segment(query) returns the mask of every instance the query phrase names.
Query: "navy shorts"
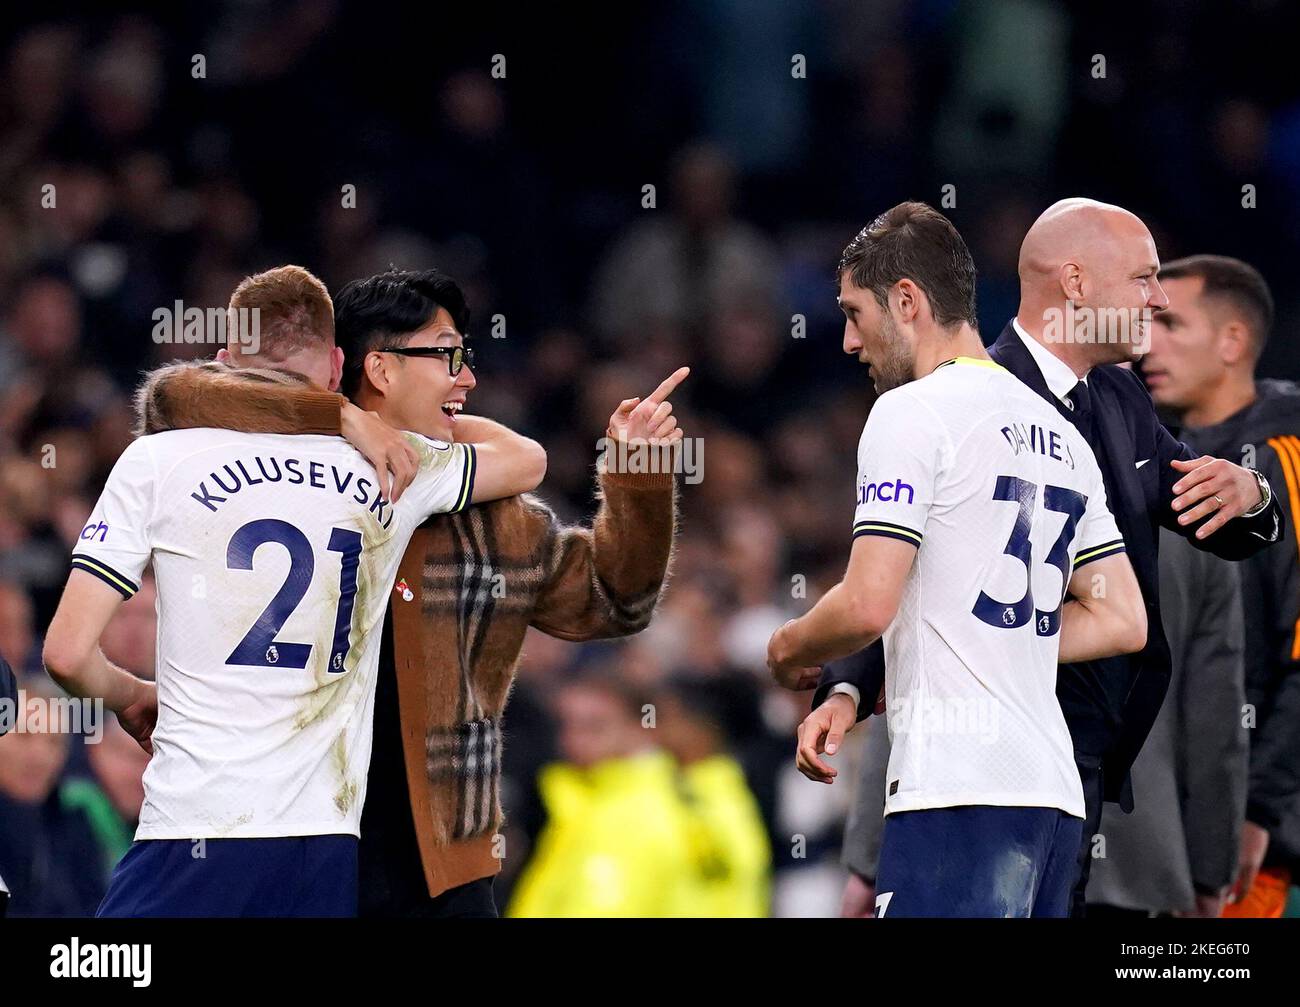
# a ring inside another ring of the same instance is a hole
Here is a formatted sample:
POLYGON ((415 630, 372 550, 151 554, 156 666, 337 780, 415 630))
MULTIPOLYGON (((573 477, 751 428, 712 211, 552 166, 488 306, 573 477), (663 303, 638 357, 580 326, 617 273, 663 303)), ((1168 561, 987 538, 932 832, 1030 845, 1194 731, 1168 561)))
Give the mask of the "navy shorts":
POLYGON ((981 805, 899 812, 886 816, 876 886, 876 917, 1063 917, 1069 915, 1071 892, 1077 872, 1083 820, 1056 809, 1037 807, 997 807, 981 805))
POLYGON ((96 915, 100 917, 349 917, 357 915, 358 839, 350 835, 240 839, 148 840, 134 842, 115 869, 109 887, 96 915))

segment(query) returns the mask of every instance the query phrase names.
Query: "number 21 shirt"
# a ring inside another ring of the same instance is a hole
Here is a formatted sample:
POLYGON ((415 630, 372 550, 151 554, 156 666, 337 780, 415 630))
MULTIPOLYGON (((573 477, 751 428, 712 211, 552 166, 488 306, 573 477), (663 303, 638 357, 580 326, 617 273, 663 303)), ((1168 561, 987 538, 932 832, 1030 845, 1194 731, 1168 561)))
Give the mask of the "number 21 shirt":
POLYGON ((139 437, 119 458, 73 552, 72 567, 102 579, 129 599, 151 557, 157 583, 156 674, 159 708, 137 839, 234 838, 358 834, 371 746, 372 712, 383 619, 401 558, 415 528, 433 513, 461 510, 471 499, 475 462, 474 447, 408 435, 421 457, 418 474, 396 505, 380 497, 374 471, 361 455, 339 437, 247 434, 197 428, 139 437))

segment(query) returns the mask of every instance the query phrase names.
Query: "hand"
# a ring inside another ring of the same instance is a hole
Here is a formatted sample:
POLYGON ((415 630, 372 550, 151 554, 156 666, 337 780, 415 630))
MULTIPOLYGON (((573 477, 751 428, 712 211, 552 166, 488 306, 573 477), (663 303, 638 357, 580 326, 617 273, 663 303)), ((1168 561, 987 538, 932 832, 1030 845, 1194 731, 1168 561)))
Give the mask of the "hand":
POLYGON ((1228 902, 1235 903, 1241 901, 1254 885, 1258 873, 1263 863, 1269 844, 1269 831, 1247 820, 1243 825, 1238 864, 1238 873, 1229 893, 1228 902))
POLYGON ((1258 480, 1250 471, 1241 466, 1226 460, 1205 455, 1187 462, 1176 459, 1170 463, 1177 472, 1187 473, 1172 487, 1176 496, 1172 503, 1173 510, 1179 513, 1178 524, 1190 525, 1212 514, 1212 518, 1195 533, 1198 539, 1206 538, 1232 519, 1259 505, 1262 501, 1258 480))
POLYGON ((842 898, 840 914, 841 918, 874 918, 875 888, 874 883, 862 877, 850 869, 842 898))
POLYGON ((377 413, 365 411, 348 401, 341 409, 341 431, 346 440, 363 455, 375 470, 381 495, 390 502, 395 503, 412 481, 419 468, 419 454, 402 432, 396 430, 380 418, 377 413))
POLYGON ((153 755, 152 734, 156 725, 158 711, 156 684, 141 681, 140 696, 135 702, 117 712, 118 722, 132 736, 147 754, 153 755))
POLYGON ((820 679, 821 671, 820 667, 808 667, 791 663, 786 656, 788 649, 786 645, 788 628, 797 620, 789 620, 773 634, 769 641, 767 659, 769 671, 776 682, 785 688, 794 691, 800 691, 815 687, 820 679))
POLYGON ((798 744, 796 758, 796 766, 802 774, 814 782, 831 783, 838 772, 819 757, 823 752, 827 755, 834 755, 842 742, 844 735, 856 724, 856 712, 852 700, 841 692, 830 696, 823 704, 812 711, 799 726, 797 733, 798 744))
POLYGON ((665 442, 673 444, 682 439, 683 433, 677 426, 668 397, 690 373, 690 367, 681 367, 666 379, 645 399, 635 398, 623 400, 611 416, 607 436, 623 442, 644 440, 655 446, 665 442))

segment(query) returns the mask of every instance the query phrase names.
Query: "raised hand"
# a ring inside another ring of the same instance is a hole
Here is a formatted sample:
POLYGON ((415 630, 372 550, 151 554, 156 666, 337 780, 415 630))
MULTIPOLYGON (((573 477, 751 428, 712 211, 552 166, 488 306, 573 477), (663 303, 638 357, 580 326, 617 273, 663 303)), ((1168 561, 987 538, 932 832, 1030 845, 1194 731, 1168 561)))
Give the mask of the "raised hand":
POLYGON ((623 400, 611 416, 607 436, 623 442, 648 441, 651 445, 672 444, 682 440, 683 432, 677 425, 676 418, 672 416, 672 405, 668 398, 676 388, 690 373, 690 367, 681 367, 666 379, 645 399, 635 398, 623 400))

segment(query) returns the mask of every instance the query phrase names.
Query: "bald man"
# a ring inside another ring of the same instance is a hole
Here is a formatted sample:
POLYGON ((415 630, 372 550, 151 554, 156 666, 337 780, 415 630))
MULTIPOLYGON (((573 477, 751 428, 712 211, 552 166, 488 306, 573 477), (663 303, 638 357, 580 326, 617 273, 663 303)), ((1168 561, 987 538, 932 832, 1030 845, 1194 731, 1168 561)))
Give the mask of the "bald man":
MULTIPOLYGON (((1243 560, 1282 538, 1282 511, 1264 475, 1220 458, 1198 457, 1160 424, 1145 386, 1126 366, 1148 350, 1154 315, 1169 304, 1158 279, 1159 261, 1153 237, 1140 219, 1125 209, 1088 199, 1071 198, 1049 206, 1025 235, 1019 263, 1021 299, 1017 314, 990 348, 990 356, 1040 395, 1079 429, 1094 451, 1102 471, 1107 498, 1141 585, 1149 629, 1147 645, 1137 654, 1059 666, 1057 692, 1071 735, 1086 800, 1086 815, 1072 913, 1082 916, 1084 892, 1092 859, 1105 855, 1104 841, 1097 836, 1103 800, 1118 802, 1126 812, 1134 806, 1128 772, 1160 709, 1171 675, 1170 651, 1159 619, 1158 534, 1162 526, 1187 538, 1194 545, 1229 560, 1243 560)), ((847 707, 859 720, 870 714, 884 679, 884 654, 878 646, 824 667, 808 722, 842 721, 847 707), (843 693, 853 702, 825 703, 829 697, 843 693)), ((874 880, 856 878, 856 887, 874 880)))

